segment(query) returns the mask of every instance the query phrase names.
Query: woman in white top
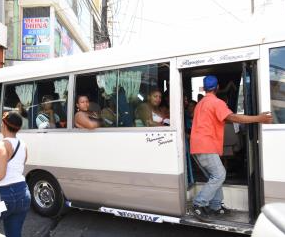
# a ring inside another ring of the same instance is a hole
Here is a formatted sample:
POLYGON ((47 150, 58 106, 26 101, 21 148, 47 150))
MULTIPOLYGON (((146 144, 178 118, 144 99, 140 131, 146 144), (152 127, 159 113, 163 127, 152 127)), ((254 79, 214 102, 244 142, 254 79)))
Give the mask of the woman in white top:
POLYGON ((136 111, 136 122, 137 124, 137 120, 141 120, 144 126, 165 126, 169 125, 169 120, 166 115, 161 108, 162 95, 159 89, 153 89, 150 93, 147 98, 147 102, 139 105, 136 111))
POLYGON ((23 175, 24 167, 27 157, 27 151, 25 143, 19 140, 16 136, 22 125, 22 119, 20 114, 12 111, 10 112, 5 112, 2 119, 1 128, 1 132, 4 138, 0 143, 0 189, 1 201, 4 201, 7 211, 0 207, 1 217, 3 221, 5 233, 6 237, 20 237, 23 224, 27 213, 30 207, 31 199, 30 193, 24 177, 23 175))

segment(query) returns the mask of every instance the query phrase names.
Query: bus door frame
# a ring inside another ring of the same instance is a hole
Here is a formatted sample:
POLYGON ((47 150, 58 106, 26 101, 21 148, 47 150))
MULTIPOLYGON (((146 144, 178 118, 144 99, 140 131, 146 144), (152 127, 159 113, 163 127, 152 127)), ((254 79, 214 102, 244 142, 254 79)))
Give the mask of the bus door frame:
MULTIPOLYGON (((176 66, 180 74, 180 85, 182 85, 182 70, 188 68, 194 68, 202 66, 208 66, 222 64, 237 62, 245 63, 245 66, 249 62, 256 62, 260 57, 260 49, 258 45, 254 46, 251 46, 232 49, 216 51, 214 52, 208 52, 177 57, 176 66)), ((249 204, 249 209, 250 215, 256 216, 253 210, 258 209, 252 205, 254 204, 249 204)), ((255 63, 254 75, 257 79, 256 68, 256 63, 255 63)), ((254 155, 258 154, 258 150, 255 150, 254 155)), ((256 181, 257 176, 254 176, 253 181, 256 181)), ((260 197, 259 193, 254 199, 260 197)), ((252 198, 250 191, 248 191, 250 196, 252 198)), ((256 89, 256 85, 254 85, 255 91, 256 89)), ((185 153, 184 155, 184 161, 185 159, 185 153)), ((252 199, 252 203, 255 201, 252 199)), ((181 150, 185 150, 185 148, 181 150)), ((250 185, 254 185, 254 183, 250 185)), ((181 99, 180 102, 181 105, 181 99)))
MULTIPOLYGON (((260 181, 261 173, 261 163, 259 153, 259 135, 258 124, 247 124, 246 127, 246 146, 247 168, 248 192, 249 221, 253 224, 257 217, 264 201, 262 196, 263 190, 262 185, 260 181)), ((258 101, 257 92, 258 94, 257 83, 258 78, 257 75, 257 62, 255 61, 242 62, 242 78, 243 82, 244 104, 244 113, 247 115, 254 115, 258 114, 258 101)))
MULTIPOLYGON (((274 189, 278 189, 280 186, 272 187, 272 182, 275 182, 276 178, 279 175, 274 174, 274 169, 271 168, 277 164, 271 159, 275 151, 271 151, 273 147, 271 141, 269 142, 270 137, 275 131, 285 130, 285 124, 275 123, 271 124, 262 124, 259 126, 260 134, 259 145, 260 145, 261 169, 261 177, 260 177, 262 188, 263 205, 268 202, 279 200, 284 197, 282 196, 277 197, 274 189), (271 165, 267 165, 270 163, 271 165)), ((274 48, 285 47, 285 41, 277 41, 279 42, 268 43, 260 45, 260 58, 258 62, 258 78, 259 76, 258 85, 258 90, 259 112, 271 111, 271 103, 270 80, 270 56, 269 51, 274 48)))

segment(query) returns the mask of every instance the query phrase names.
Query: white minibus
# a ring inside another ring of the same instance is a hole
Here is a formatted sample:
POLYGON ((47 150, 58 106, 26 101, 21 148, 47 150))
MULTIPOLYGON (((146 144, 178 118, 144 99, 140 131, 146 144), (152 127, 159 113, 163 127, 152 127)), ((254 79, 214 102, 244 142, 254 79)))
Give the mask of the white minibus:
POLYGON ((59 214, 66 205, 77 208, 94 210, 113 214, 119 216, 154 222, 168 222, 242 233, 250 234, 261 207, 268 202, 285 202, 285 174, 284 170, 285 138, 285 38, 276 38, 256 37, 249 40, 234 39, 207 43, 202 42, 183 44, 170 48, 115 48, 37 62, 29 62, 0 70, 1 96, 1 113, 10 110, 17 110, 23 116, 23 126, 18 136, 28 145, 28 159, 25 172, 32 196, 32 204, 37 212, 45 216, 54 216, 59 214), (203 77, 210 74, 217 76, 221 90, 220 97, 226 101, 230 109, 235 113, 256 114, 265 111, 272 111, 275 123, 266 125, 250 124, 252 125, 225 124, 224 154, 221 158, 227 171, 227 176, 223 187, 225 205, 232 209, 232 215, 222 218, 217 218, 210 222, 202 222, 195 219, 191 211, 193 197, 207 180, 189 153, 189 137, 191 118, 188 109, 188 104, 196 102, 203 94, 203 77), (75 116, 78 111, 78 97, 83 95, 89 98, 88 109, 96 113, 100 127, 93 130, 75 127, 75 116), (156 102, 161 114, 151 111, 143 111, 144 116, 149 113, 155 123, 147 123, 139 111, 145 104, 149 109, 152 102, 151 91, 160 89, 160 99, 156 102))

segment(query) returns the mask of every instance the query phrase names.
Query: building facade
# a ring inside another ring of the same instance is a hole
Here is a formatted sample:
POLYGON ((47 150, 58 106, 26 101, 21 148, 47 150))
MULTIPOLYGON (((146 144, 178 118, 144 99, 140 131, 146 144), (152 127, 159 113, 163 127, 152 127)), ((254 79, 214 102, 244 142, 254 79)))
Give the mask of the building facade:
POLYGON ((7 46, 7 27, 0 22, 0 68, 3 67, 4 63, 4 51, 7 46))
POLYGON ((7 45, 7 27, 3 24, 5 23, 4 12, 4 6, 3 1, 0 1, 0 68, 3 67, 4 63, 4 50, 7 45))
POLYGON ((23 61, 28 61, 43 60, 48 58, 59 57, 94 50, 96 43, 101 41, 102 37, 106 35, 106 32, 102 32, 102 1, 97 0, 14 0, 5 0, 5 20, 8 30, 8 38, 5 66, 13 65, 23 61))

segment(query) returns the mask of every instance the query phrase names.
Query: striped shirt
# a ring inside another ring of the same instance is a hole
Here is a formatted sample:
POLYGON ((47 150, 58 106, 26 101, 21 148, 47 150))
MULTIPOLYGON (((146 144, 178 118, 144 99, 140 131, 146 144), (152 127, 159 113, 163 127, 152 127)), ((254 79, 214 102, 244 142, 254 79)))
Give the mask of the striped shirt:
POLYGON ((50 124, 50 119, 49 115, 48 115, 45 113, 41 113, 37 116, 36 120, 36 124, 38 128, 43 129, 52 128, 56 128, 56 127, 55 123, 56 124, 60 122, 60 119, 59 117, 55 112, 53 116, 54 116, 55 124, 50 124))

